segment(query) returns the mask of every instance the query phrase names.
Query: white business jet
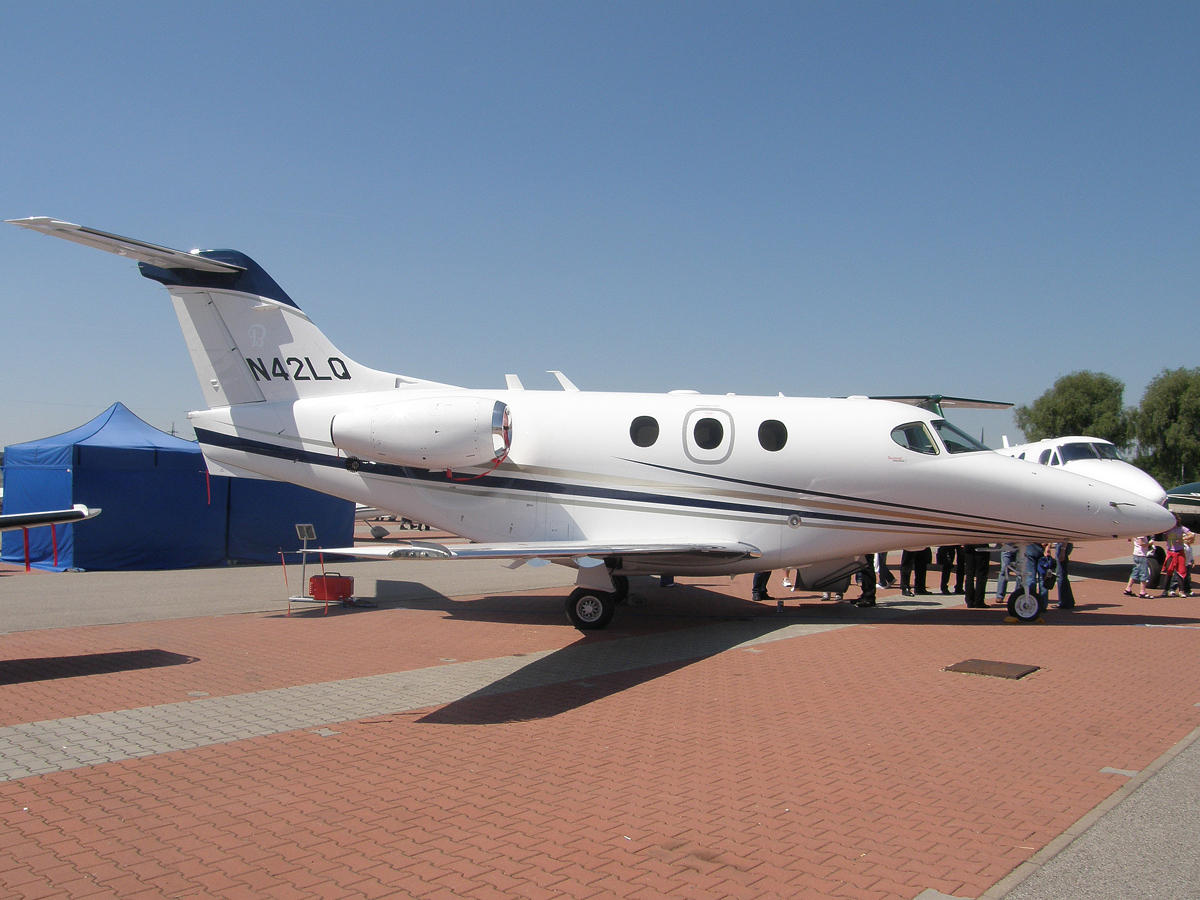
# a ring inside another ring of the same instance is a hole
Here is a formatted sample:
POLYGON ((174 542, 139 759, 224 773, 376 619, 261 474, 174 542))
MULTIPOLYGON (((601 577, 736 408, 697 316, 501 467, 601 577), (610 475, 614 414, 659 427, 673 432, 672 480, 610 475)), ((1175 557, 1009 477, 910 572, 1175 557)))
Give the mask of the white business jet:
POLYGON ((1015 458, 1055 467, 1122 488, 1159 504, 1166 500, 1166 491, 1152 476, 1121 458, 1115 445, 1104 439, 1086 436, 1067 436, 1018 445, 1009 445, 1005 435, 1000 453, 1015 458))
POLYGON ((191 413, 191 421, 212 473, 283 480, 405 515, 477 542, 459 545, 414 541, 400 545, 325 550, 370 557, 546 561, 577 568, 577 587, 567 600, 568 617, 580 629, 604 628, 635 574, 716 575, 795 567, 805 589, 837 589, 871 552, 939 544, 1100 539, 1161 531, 1173 519, 1162 507, 1128 491, 1049 467, 1031 466, 994 453, 931 411, 880 400, 584 392, 559 373, 560 391, 526 391, 512 375, 505 390, 466 389, 363 367, 336 348, 265 271, 246 255, 228 250, 181 252, 44 217, 13 220, 13 224, 136 259, 142 274, 167 286, 210 409, 191 413))

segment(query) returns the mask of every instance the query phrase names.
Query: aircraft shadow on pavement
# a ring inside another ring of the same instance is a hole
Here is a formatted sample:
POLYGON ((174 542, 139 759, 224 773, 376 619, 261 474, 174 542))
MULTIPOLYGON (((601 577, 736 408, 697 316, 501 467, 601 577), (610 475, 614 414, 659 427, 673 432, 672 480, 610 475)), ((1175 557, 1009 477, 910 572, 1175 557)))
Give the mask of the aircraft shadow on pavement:
MULTIPOLYGON (((816 594, 785 595, 786 608, 783 615, 777 615, 775 604, 758 602, 709 589, 705 584, 678 584, 670 590, 659 589, 651 579, 635 578, 630 603, 618 605, 610 630, 660 628, 670 620, 670 627, 678 627, 689 622, 700 624, 714 620, 757 619, 838 622, 860 618, 862 613, 849 603, 822 603, 816 594)), ((392 581, 379 579, 373 600, 380 609, 399 608, 445 611, 454 619, 532 624, 559 624, 570 629, 565 613, 565 600, 572 588, 566 587, 552 594, 505 593, 462 599, 447 597, 418 582, 392 581)), ((905 598, 905 606, 922 605, 905 598)))
POLYGON ((182 655, 159 649, 126 651, 55 657, 0 660, 0 685, 8 685, 95 675, 188 664, 198 661, 197 657, 182 655))
POLYGON ((808 624, 793 617, 728 620, 625 637, 589 635, 564 648, 545 655, 494 682, 417 720, 425 724, 497 724, 550 718, 668 674, 708 658, 770 636, 773 632, 808 624))

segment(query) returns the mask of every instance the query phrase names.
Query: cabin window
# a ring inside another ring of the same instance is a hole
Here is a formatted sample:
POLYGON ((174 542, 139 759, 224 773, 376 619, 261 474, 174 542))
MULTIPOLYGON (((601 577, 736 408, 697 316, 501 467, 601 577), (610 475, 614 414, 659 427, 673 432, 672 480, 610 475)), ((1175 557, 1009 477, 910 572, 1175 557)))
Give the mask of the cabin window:
POLYGON ((767 451, 774 452, 781 450, 787 442, 787 430, 784 424, 777 420, 766 420, 759 425, 758 438, 761 446, 767 451))
POLYGON ((922 422, 915 422, 900 426, 892 430, 891 437, 900 446, 918 453, 930 455, 936 455, 938 450, 931 436, 922 422))
POLYGON ((931 423, 946 447, 947 451, 952 454, 985 451, 990 452, 990 448, 947 421, 943 420, 935 420, 931 423))
POLYGON ((642 448, 653 446, 659 437, 659 424, 655 418, 648 416, 640 416, 634 419, 630 427, 630 436, 633 443, 642 448))
POLYGON ((693 430, 693 435, 697 446, 704 450, 713 450, 719 447, 724 437, 724 429, 721 423, 716 418, 705 417, 697 421, 693 430))

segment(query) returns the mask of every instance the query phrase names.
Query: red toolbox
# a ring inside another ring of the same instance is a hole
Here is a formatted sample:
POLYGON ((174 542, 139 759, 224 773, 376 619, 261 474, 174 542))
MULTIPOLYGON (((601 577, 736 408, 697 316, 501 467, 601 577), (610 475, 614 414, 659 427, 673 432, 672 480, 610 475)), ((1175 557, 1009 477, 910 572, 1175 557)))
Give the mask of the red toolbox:
POLYGON ((353 594, 354 580, 352 576, 343 576, 337 573, 328 573, 320 575, 314 575, 310 577, 309 590, 310 596, 319 601, 332 602, 345 602, 350 600, 353 594))

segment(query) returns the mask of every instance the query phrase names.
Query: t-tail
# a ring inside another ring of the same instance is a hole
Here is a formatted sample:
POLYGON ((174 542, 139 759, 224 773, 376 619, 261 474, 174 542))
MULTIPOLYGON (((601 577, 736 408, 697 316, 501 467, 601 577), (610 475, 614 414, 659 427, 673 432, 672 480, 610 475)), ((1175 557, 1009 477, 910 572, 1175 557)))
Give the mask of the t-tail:
POLYGON ((179 251, 45 217, 7 220, 12 224, 137 260, 141 274, 168 287, 205 398, 210 408, 269 401, 285 401, 338 394, 388 390, 407 385, 438 386, 431 382, 363 367, 339 351, 274 280, 246 254, 231 250, 179 251))

